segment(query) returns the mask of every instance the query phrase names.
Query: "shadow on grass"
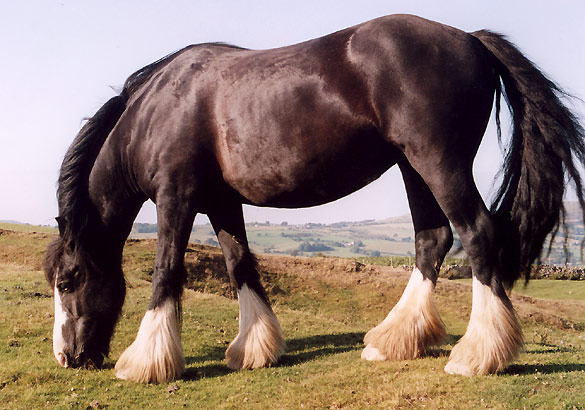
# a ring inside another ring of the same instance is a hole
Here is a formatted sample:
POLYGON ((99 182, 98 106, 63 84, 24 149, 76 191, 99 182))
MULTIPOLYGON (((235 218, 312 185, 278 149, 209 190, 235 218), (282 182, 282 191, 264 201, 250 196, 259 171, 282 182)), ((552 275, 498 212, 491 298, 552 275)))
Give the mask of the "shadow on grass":
POLYGON ((364 333, 358 332, 350 333, 319 335, 312 336, 287 340, 286 352, 281 358, 276 366, 281 367, 291 366, 319 358, 350 351, 362 349, 364 333))
POLYGON ((572 372, 585 372, 585 364, 573 363, 568 364, 554 363, 550 363, 548 364, 526 364, 522 365, 518 364, 514 364, 508 367, 502 374, 509 375, 522 375, 545 374, 565 373, 572 372))
POLYGON ((207 378, 211 378, 223 376, 233 372, 233 370, 229 369, 225 363, 218 364, 214 363, 214 364, 205 365, 194 367, 187 367, 185 374, 182 376, 182 380, 191 381, 207 378))
POLYGON ((527 349, 523 352, 531 354, 541 354, 562 353, 569 353, 575 351, 575 349, 569 347, 552 345, 553 344, 537 343, 532 343, 545 348, 543 349, 527 349))
POLYGON ((225 352, 227 348, 227 345, 218 345, 216 346, 206 346, 202 347, 203 353, 196 356, 189 356, 185 358, 187 365, 193 365, 199 363, 210 361, 219 361, 223 360, 225 356, 225 352))
MULTIPOLYGON (((324 357, 349 351, 358 350, 363 348, 363 341, 364 333, 343 333, 339 334, 318 335, 301 338, 289 339, 286 342, 285 353, 274 367, 287 367, 324 357)), ((186 380, 196 380, 204 378, 220 377, 233 371, 227 367, 224 361, 226 346, 206 346, 202 355, 186 357, 187 370, 183 378, 186 380), (221 362, 204 365, 200 363, 208 361, 221 362)))

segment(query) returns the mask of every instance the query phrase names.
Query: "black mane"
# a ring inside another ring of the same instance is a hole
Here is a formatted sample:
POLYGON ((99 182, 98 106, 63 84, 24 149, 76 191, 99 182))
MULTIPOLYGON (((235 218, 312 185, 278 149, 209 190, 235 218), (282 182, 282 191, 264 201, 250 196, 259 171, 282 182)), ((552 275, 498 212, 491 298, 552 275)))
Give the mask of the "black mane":
POLYGON ((129 97, 147 81, 158 70, 166 65, 186 49, 168 55, 142 68, 134 73, 126 80, 123 88, 119 95, 113 97, 98 110, 95 115, 88 119, 76 137, 65 155, 60 171, 57 193, 59 212, 58 220, 63 243, 71 245, 83 242, 82 237, 95 211, 89 199, 89 177, 96 159, 102 146, 124 111, 129 97))

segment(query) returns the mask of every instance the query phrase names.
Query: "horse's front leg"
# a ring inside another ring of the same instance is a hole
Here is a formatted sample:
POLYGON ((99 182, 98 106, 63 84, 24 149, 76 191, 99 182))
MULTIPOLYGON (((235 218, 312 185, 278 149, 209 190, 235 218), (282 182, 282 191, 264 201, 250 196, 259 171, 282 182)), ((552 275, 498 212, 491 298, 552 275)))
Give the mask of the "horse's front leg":
POLYGON ((155 268, 152 283, 152 294, 149 307, 142 321, 135 341, 121 356, 115 366, 115 371, 118 378, 147 383, 162 383, 170 381, 181 376, 185 369, 185 364, 180 335, 181 297, 185 280, 184 255, 195 216, 195 213, 188 209, 181 209, 181 205, 190 202, 173 200, 168 203, 157 203, 158 243, 155 268))
POLYGON ((284 342, 281 329, 278 321, 272 310, 263 286, 260 282, 255 259, 250 252, 247 241, 241 205, 237 204, 228 205, 224 203, 222 207, 209 216, 224 254, 227 268, 232 283, 237 289, 240 310, 239 317, 239 333, 226 351, 227 366, 232 369, 247 369, 263 367, 277 362, 284 349, 284 342))

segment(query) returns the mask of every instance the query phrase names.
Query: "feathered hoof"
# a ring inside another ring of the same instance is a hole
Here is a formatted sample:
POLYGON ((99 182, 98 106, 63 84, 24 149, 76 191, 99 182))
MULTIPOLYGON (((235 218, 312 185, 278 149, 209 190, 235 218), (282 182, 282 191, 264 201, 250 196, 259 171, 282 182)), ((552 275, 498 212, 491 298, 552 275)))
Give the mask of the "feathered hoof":
POLYGON ((276 363, 284 351, 284 342, 281 329, 277 319, 271 309, 255 292, 244 285, 239 291, 238 295, 240 307, 239 333, 226 351, 227 366, 232 370, 260 368, 276 363))
POLYGON ((174 302, 170 301, 158 308, 148 311, 143 318, 136 340, 129 346, 116 363, 115 370, 116 377, 126 380, 143 383, 165 383, 180 377, 185 371, 185 362, 182 349, 178 324, 176 317, 174 302))
POLYGON ((374 361, 387 360, 408 360, 420 357, 432 346, 441 343, 446 335, 445 327, 434 304, 432 297, 433 285, 431 281, 423 278, 421 273, 416 268, 400 300, 384 320, 377 326, 369 331, 364 338, 365 348, 362 352, 361 359, 374 361))
POLYGON ((474 279, 473 286, 473 306, 470 321, 466 332, 451 352, 450 359, 445 368, 445 373, 469 376, 492 374, 501 372, 518 356, 523 346, 523 334, 519 323, 511 304, 494 295, 489 287, 474 279))
POLYGON ((503 371, 507 366, 511 362, 517 357, 523 344, 509 340, 504 340, 496 336, 496 340, 490 340, 493 336, 485 334, 480 338, 473 338, 476 340, 462 338, 460 342, 453 348, 449 361, 445 367, 444 371, 449 374, 460 375, 470 377, 480 375, 495 374, 503 371))
POLYGON ((378 326, 367 333, 364 339, 366 347, 362 352, 361 359, 374 361, 385 360, 408 360, 418 358, 425 354, 429 347, 439 344, 443 341, 446 335, 445 327, 438 314, 430 318, 426 315, 393 310, 389 316, 378 326))

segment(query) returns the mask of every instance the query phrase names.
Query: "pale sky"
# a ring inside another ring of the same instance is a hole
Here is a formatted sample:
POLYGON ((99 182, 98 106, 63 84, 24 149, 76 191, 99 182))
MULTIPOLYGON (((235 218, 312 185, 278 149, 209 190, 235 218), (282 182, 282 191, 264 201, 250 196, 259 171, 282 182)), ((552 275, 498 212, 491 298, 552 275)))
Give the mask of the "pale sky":
MULTIPOLYGON (((536 0, 527 1, 387 0, 345 2, 341 0, 248 1, 164 1, 4 0, 0 5, 0 161, 0 220, 14 220, 37 224, 52 224, 57 213, 55 193, 58 170, 65 151, 80 128, 82 119, 93 114, 123 83, 126 77, 139 68, 171 52, 193 43, 222 41, 250 48, 271 48, 300 42, 387 14, 412 13, 469 31, 486 28, 504 33, 553 79, 571 93, 585 99, 585 2, 581 0, 564 1, 536 0)), ((289 223, 351 221, 383 218, 408 213, 408 205, 398 169, 392 169, 377 181, 357 193, 329 205, 302 210, 245 209, 247 222, 271 220, 275 224, 285 220, 289 223)), ((475 163, 476 180, 484 198, 488 197, 493 178, 500 164, 501 158, 492 122, 475 163)), ((155 222, 153 207, 147 207, 138 218, 143 222, 155 222)))

